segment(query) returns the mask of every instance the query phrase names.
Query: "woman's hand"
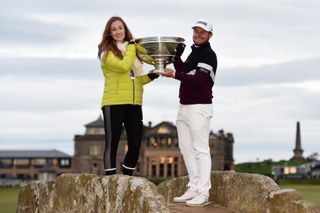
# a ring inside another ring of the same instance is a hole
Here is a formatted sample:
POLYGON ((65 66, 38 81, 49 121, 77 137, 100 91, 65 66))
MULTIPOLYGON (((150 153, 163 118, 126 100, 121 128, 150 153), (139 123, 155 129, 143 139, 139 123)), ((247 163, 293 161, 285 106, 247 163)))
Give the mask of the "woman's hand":
POLYGON ((162 72, 160 74, 163 76, 168 77, 175 78, 175 71, 171 69, 167 68, 162 72))
POLYGON ((141 39, 137 38, 139 39, 132 38, 129 42, 129 44, 135 44, 139 43, 141 39))

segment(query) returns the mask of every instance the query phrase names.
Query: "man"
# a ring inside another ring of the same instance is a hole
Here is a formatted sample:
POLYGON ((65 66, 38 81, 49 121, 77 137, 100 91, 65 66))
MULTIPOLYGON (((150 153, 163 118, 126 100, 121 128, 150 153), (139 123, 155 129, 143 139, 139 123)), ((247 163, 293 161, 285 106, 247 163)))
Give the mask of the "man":
POLYGON ((211 48, 209 41, 213 34, 213 26, 208 22, 203 20, 199 20, 192 26, 193 32, 193 40, 192 51, 184 63, 180 58, 185 46, 179 46, 176 51, 175 59, 174 63, 175 71, 171 69, 165 69, 162 75, 167 77, 171 77, 180 81, 180 88, 179 92, 180 104, 176 122, 179 140, 179 146, 185 162, 189 178, 188 189, 182 196, 174 198, 174 202, 185 202, 189 206, 204 206, 208 204, 209 195, 209 191, 211 187, 211 158, 209 144, 210 121, 213 113, 212 104, 212 89, 216 72, 217 64, 216 54, 211 48))

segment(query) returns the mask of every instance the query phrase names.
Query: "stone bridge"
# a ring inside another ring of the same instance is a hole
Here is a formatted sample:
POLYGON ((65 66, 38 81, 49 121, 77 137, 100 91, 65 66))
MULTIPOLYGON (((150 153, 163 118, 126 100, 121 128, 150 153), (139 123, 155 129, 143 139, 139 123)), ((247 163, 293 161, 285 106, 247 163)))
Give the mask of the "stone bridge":
POLYGON ((156 186, 145 178, 121 175, 105 176, 100 177, 92 174, 65 174, 58 176, 55 180, 46 182, 34 182, 21 187, 18 200, 17 213, 24 213, 112 213, 189 213, 193 212, 200 213, 210 212, 217 213, 297 213, 320 213, 320 207, 310 202, 303 200, 296 190, 290 189, 285 189, 281 190, 277 184, 271 179, 263 175, 240 173, 230 171, 216 172, 216 171, 211 174, 212 186, 210 193, 211 205, 204 207, 187 207, 182 204, 177 205, 172 203, 173 197, 180 195, 186 190, 187 176, 170 179, 156 186))

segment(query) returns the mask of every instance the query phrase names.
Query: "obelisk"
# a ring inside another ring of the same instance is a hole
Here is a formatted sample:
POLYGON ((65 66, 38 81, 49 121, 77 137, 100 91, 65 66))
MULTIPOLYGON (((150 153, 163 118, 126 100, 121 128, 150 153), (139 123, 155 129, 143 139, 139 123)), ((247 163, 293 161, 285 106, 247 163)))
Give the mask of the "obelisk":
POLYGON ((304 160, 304 158, 302 154, 303 153, 303 149, 301 147, 301 136, 300 127, 300 123, 298 120, 296 127, 296 132, 295 149, 292 151, 294 152, 294 156, 289 160, 294 161, 304 160))

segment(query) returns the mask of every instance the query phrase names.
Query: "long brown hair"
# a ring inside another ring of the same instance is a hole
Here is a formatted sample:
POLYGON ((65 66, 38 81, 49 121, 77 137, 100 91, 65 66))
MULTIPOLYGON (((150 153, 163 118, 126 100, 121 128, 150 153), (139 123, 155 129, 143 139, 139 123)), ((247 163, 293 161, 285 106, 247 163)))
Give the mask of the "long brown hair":
POLYGON ((121 17, 115 16, 114 16, 110 18, 106 24, 103 34, 101 42, 98 45, 98 53, 99 59, 102 53, 103 52, 112 51, 116 56, 122 59, 123 57, 122 53, 121 52, 118 48, 115 41, 114 40, 111 35, 111 25, 113 22, 118 20, 122 22, 125 30, 125 36, 124 41, 128 41, 128 42, 132 39, 132 35, 129 29, 126 24, 121 17))

